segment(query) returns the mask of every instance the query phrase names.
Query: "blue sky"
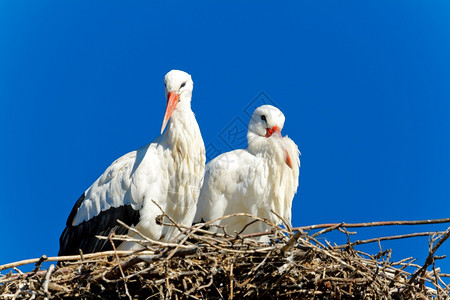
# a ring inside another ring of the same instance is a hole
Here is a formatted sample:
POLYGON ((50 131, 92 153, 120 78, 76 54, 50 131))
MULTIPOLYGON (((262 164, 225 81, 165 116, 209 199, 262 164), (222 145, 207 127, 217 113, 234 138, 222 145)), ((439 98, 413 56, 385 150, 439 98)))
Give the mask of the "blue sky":
MULTIPOLYGON (((211 3, 182 1, 164 3, 109 1, 1 1, 0 6, 0 151, 1 227, 0 264, 22 259, 57 254, 59 238, 70 210, 77 199, 116 158, 151 141, 159 134, 165 107, 163 76, 173 68, 189 71, 194 81, 193 108, 207 146, 222 153, 240 145, 221 133, 239 124, 248 124, 248 106, 264 101, 276 104, 286 115, 284 132, 297 143, 302 153, 299 191, 293 202, 293 226, 335 222, 356 222, 429 219, 450 217, 450 54, 450 3, 443 1, 387 1, 365 2, 356 1, 254 2, 215 1, 211 3)), ((427 254, 428 243, 425 237, 407 241, 382 243, 383 248, 394 248, 393 260, 413 256, 422 264, 427 254)), ((419 231, 444 230, 447 225, 402 228, 397 227, 362 230, 356 239, 419 231)), ((438 263, 445 272, 450 273, 449 258, 438 263)), ((448 241, 437 254, 449 254, 450 247, 448 241)), ((343 236, 332 236, 338 242, 346 241, 343 236)))

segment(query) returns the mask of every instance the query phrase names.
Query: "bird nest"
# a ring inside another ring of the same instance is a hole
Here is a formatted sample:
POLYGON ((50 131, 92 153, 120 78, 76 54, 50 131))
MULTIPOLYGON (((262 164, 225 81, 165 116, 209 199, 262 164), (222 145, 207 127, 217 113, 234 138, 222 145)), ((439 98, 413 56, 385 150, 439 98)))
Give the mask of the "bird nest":
MULTIPOLYGON (((166 225, 179 227, 184 233, 179 243, 156 242, 144 237, 140 241, 146 248, 139 252, 115 251, 59 257, 43 257, 0 266, 0 271, 11 270, 5 275, 0 274, 0 299, 49 299, 72 298, 95 299, 115 298, 144 299, 231 299, 249 298, 282 299, 450 299, 450 287, 443 280, 450 275, 442 273, 435 263, 439 258, 434 254, 450 235, 450 228, 443 232, 417 233, 364 240, 338 245, 319 242, 318 237, 328 232, 339 230, 349 236, 348 228, 374 226, 428 224, 450 222, 450 218, 432 221, 382 222, 355 224, 324 224, 291 229, 274 226, 271 233, 229 234, 221 227, 221 233, 211 233, 204 228, 211 224, 197 224, 191 227, 170 224, 166 225), (429 235, 430 244, 429 253, 424 265, 416 265, 413 258, 391 261, 391 250, 385 250, 371 255, 355 249, 356 245, 389 239, 408 238, 422 235, 429 235), (23 273, 16 267, 32 263, 36 265, 32 272, 23 273), (47 269, 41 268, 44 261, 56 262, 47 269), (266 234, 270 242, 259 242, 258 238, 266 234)), ((126 236, 110 236, 105 238, 112 240, 132 240, 126 236)), ((253 222, 267 221, 255 217, 253 222)))

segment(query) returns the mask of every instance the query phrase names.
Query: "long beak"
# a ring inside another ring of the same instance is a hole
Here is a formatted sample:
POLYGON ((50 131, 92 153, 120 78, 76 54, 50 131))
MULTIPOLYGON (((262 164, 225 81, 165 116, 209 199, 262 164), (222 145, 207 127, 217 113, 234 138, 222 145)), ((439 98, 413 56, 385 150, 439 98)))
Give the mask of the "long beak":
POLYGON ((174 110, 178 102, 179 96, 179 94, 177 94, 174 92, 170 92, 168 95, 167 104, 162 126, 161 130, 161 134, 162 134, 174 110))

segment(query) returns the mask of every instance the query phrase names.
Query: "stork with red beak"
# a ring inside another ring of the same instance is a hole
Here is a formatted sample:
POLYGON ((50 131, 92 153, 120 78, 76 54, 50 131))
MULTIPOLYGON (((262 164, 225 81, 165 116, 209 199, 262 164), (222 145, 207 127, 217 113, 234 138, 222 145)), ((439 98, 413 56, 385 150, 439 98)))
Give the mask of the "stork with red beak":
MULTIPOLYGON (((291 208, 293 199, 298 187, 300 161, 299 157, 300 153, 297 146, 290 138, 281 136, 285 118, 282 112, 277 108, 270 105, 262 105, 255 110, 249 123, 247 136, 249 148, 236 150, 222 154, 209 162, 206 167, 205 176, 198 202, 198 208, 194 222, 202 222, 214 220, 223 216, 238 213, 245 213, 264 218, 275 224, 281 224, 282 220, 270 211, 274 211, 280 216, 291 226, 291 208)), ((215 222, 215 225, 225 226, 226 232, 230 234, 242 233, 264 232, 271 229, 266 223, 258 222, 246 227, 253 219, 245 216, 235 216, 215 222)), ((210 230, 216 232, 223 231, 216 226, 212 226, 210 230)))
MULTIPOLYGON (((155 202, 178 224, 191 225, 194 217, 205 166, 205 149, 200 130, 191 107, 191 99, 193 88, 193 82, 190 75, 182 71, 173 70, 165 75, 165 92, 167 104, 160 135, 151 143, 137 150, 124 155, 111 164, 106 170, 83 194, 76 203, 69 216, 64 230, 60 238, 60 246, 59 255, 67 255, 78 254, 80 249, 85 253, 109 250, 113 248, 108 240, 97 239, 96 235, 108 236, 112 232, 123 235, 129 231, 117 223, 117 219, 135 228, 148 237, 154 240, 173 241, 179 233, 176 227, 164 226, 157 222, 156 218, 163 214, 155 202)), ((139 249, 141 245, 131 242, 120 243, 119 249, 126 250, 139 249)), ((165 218, 162 223, 171 223, 165 218)))

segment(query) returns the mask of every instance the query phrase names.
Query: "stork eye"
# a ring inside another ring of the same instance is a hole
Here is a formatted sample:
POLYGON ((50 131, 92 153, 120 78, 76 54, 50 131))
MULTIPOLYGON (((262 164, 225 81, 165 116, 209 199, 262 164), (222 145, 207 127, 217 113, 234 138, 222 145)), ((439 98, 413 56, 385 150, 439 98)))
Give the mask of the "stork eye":
POLYGON ((263 115, 261 116, 261 120, 265 121, 266 122, 267 122, 266 117, 267 116, 263 115))
POLYGON ((186 84, 186 82, 183 82, 180 87, 180 89, 184 87, 186 84))

